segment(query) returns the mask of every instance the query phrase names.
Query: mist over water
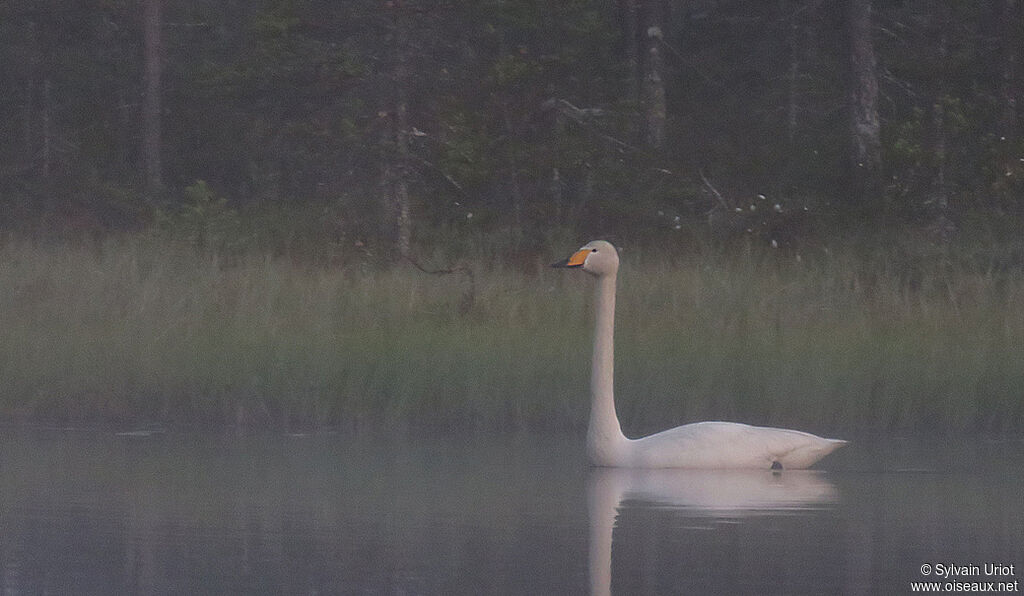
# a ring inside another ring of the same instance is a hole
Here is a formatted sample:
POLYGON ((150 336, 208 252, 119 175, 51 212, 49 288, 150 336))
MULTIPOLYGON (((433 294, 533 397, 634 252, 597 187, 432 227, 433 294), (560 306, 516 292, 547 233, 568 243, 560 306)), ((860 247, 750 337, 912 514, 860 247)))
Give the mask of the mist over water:
POLYGON ((7 429, 0 434, 0 583, 5 594, 66 593, 412 593, 630 594, 697 593, 905 593, 922 577, 921 565, 1014 565, 1018 572, 1024 559, 1024 508, 1020 506, 1022 442, 893 440, 856 442, 827 458, 814 471, 753 472, 633 471, 590 469, 585 462, 582 437, 529 434, 457 438, 410 434, 257 436, 239 439, 215 435, 7 429))

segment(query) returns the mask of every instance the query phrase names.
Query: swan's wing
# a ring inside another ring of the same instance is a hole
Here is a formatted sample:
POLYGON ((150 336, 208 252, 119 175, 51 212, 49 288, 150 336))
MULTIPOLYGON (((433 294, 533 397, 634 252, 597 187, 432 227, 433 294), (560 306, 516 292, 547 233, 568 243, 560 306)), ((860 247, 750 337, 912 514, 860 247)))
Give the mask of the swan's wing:
POLYGON ((830 439, 825 439, 805 432, 725 422, 701 422, 681 426, 633 441, 634 465, 645 467, 724 468, 770 468, 776 463, 784 468, 795 469, 806 468, 846 442, 830 439))

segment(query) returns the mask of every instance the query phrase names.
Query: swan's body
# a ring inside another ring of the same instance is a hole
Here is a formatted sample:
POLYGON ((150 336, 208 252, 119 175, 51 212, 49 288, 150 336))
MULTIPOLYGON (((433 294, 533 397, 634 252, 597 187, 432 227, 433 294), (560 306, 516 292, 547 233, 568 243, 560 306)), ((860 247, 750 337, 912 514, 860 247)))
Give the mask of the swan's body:
POLYGON ((701 422, 680 426, 638 439, 628 439, 622 432, 615 410, 613 390, 613 344, 616 279, 619 262, 615 248, 606 241, 594 241, 584 246, 571 257, 555 266, 580 268, 596 277, 596 318, 591 383, 591 410, 587 438, 587 452, 592 463, 597 466, 656 468, 806 468, 844 444, 842 440, 826 439, 805 432, 727 422, 701 422))

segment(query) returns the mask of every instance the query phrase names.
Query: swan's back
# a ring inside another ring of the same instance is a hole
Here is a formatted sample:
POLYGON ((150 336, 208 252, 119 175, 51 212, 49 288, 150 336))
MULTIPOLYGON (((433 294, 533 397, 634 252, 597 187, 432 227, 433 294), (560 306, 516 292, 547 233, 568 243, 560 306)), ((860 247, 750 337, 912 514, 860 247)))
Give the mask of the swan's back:
POLYGON ((773 468, 798 469, 807 468, 845 443, 841 440, 827 439, 799 431, 725 422, 699 422, 674 428, 639 439, 628 441, 626 451, 629 466, 652 468, 773 468))

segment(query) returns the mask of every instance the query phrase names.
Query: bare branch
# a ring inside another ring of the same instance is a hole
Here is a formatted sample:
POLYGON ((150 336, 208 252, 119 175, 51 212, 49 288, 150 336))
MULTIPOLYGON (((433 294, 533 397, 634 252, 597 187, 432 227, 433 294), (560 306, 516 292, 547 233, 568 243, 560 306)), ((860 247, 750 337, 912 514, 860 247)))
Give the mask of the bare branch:
POLYGON ((704 174, 702 170, 699 170, 698 172, 703 183, 715 197, 723 209, 728 210, 729 207, 723 196, 721 194, 711 183, 704 174))
POLYGON ((437 269, 428 269, 413 258, 409 253, 403 255, 406 261, 410 263, 413 267, 422 272, 429 275, 441 275, 462 274, 467 277, 469 284, 468 288, 463 294, 457 307, 460 314, 466 314, 472 307, 475 300, 475 277, 473 271, 468 267, 461 265, 449 268, 437 269))

